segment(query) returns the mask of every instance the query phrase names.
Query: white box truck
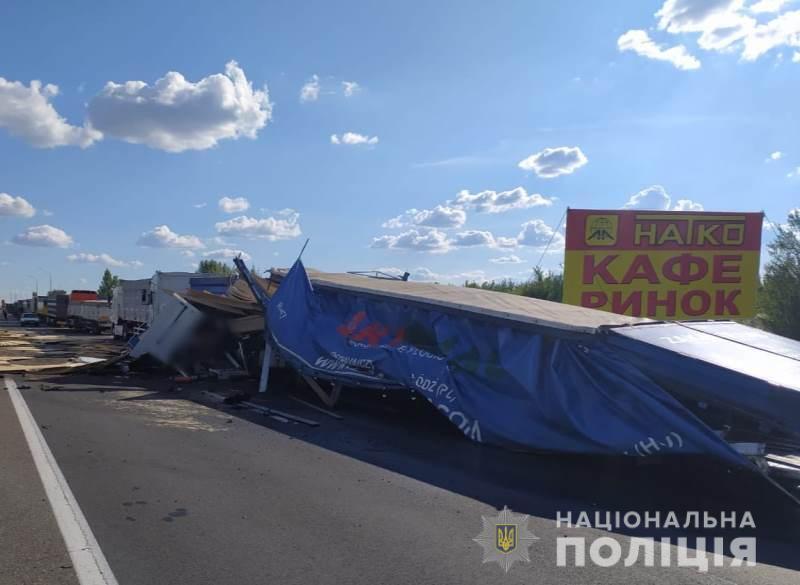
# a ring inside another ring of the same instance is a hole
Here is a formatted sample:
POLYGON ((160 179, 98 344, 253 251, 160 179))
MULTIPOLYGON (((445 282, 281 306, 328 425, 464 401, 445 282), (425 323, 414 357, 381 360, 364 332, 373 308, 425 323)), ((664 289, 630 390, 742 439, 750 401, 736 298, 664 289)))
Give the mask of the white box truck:
POLYGON ((111 313, 115 337, 126 338, 139 333, 151 325, 165 307, 171 303, 173 293, 182 293, 188 290, 204 290, 215 293, 224 292, 236 277, 213 274, 184 272, 165 272, 157 271, 151 278, 136 280, 121 280, 118 287, 114 290, 111 313))

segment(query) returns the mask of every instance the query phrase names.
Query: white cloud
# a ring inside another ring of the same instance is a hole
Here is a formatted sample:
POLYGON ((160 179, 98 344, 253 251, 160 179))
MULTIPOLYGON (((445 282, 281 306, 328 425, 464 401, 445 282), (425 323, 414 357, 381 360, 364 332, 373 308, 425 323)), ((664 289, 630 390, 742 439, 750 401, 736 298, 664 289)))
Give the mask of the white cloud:
MULTIPOLYGON (((404 249, 435 253, 446 253, 460 248, 479 247, 494 249, 512 249, 522 246, 532 247, 542 249, 549 243, 553 253, 564 249, 564 236, 538 218, 524 223, 518 235, 514 237, 498 236, 487 230, 467 230, 450 235, 434 228, 411 229, 398 235, 385 235, 373 238, 370 248, 404 249)), ((512 255, 491 261, 499 263, 514 263, 522 261, 516 256, 512 255)))
POLYGON ((462 226, 466 220, 466 214, 464 210, 457 207, 452 207, 445 205, 438 205, 432 209, 423 210, 411 209, 383 223, 381 227, 393 229, 405 227, 414 225, 419 226, 445 228, 457 228, 462 226))
POLYGON ((552 205, 554 199, 549 199, 537 193, 528 194, 522 186, 511 190, 498 192, 490 190, 486 190, 472 195, 467 189, 458 193, 453 203, 468 209, 473 209, 480 213, 503 213, 511 210, 552 205))
POLYGON ((230 197, 225 196, 218 200, 219 209, 226 213, 235 213, 245 211, 250 207, 249 201, 243 197, 230 198, 230 197))
POLYGON ((753 61, 773 49, 781 46, 800 47, 800 11, 791 11, 780 15, 766 23, 757 25, 744 40, 744 47, 742 51, 742 58, 747 61, 753 61))
POLYGON ((678 45, 668 48, 664 48, 653 41, 645 30, 630 30, 619 37, 617 43, 619 51, 632 51, 641 56, 651 59, 669 62, 678 69, 685 70, 692 70, 701 68, 700 61, 688 52, 684 45, 678 45))
POLYGON ((642 190, 631 196, 627 203, 622 207, 626 209, 668 210, 672 200, 663 187, 659 185, 653 185, 642 190))
POLYGON ((241 257, 245 262, 249 262, 253 259, 248 253, 241 250, 228 248, 221 249, 213 250, 203 253, 202 256, 206 258, 211 258, 223 260, 231 260, 237 257, 241 257))
POLYGON ((426 267, 418 267, 412 271, 409 279, 414 281, 429 282, 452 283, 463 284, 466 280, 482 282, 487 281, 486 274, 483 270, 476 270, 457 273, 438 273, 426 267))
POLYGON ((796 176, 800 176, 800 165, 793 170, 788 173, 787 174, 787 178, 792 178, 796 176))
POLYGON ((204 202, 200 202, 202 203, 193 204, 193 207, 197 209, 201 209, 206 207, 208 203, 204 202))
POLYGON ((553 148, 547 148, 524 159, 518 163, 519 168, 530 171, 534 171, 538 177, 545 178, 554 178, 563 175, 570 174, 586 164, 589 161, 579 147, 569 147, 564 146, 553 148))
POLYGON ((333 134, 330 137, 330 143, 337 145, 374 145, 378 143, 379 139, 377 136, 370 137, 365 135, 348 131, 341 135, 333 134))
POLYGON ((244 236, 254 238, 263 238, 271 241, 294 238, 300 236, 302 232, 299 223, 299 213, 292 210, 285 210, 285 213, 278 213, 279 217, 270 217, 258 219, 246 216, 241 216, 222 222, 215 223, 217 233, 233 236, 244 236))
POLYGON ((307 102, 318 100, 320 92, 320 84, 318 75, 314 74, 302 87, 300 91, 300 102, 307 102))
POLYGON ((113 267, 124 267, 128 266, 139 267, 144 264, 136 260, 128 262, 116 259, 106 253, 97 254, 87 253, 79 253, 77 254, 72 254, 67 256, 67 260, 74 263, 98 263, 113 267))
POLYGON ((374 238, 370 246, 373 248, 396 249, 405 249, 435 253, 447 253, 451 248, 451 244, 446 234, 436 229, 427 229, 421 230, 415 229, 411 229, 398 235, 386 235, 374 238))
POLYGON ((770 154, 768 160, 767 158, 767 162, 771 161, 775 161, 779 160, 783 157, 783 153, 780 151, 775 151, 770 154))
POLYGON ((757 14, 766 13, 773 13, 780 12, 784 6, 790 2, 790 0, 760 0, 749 7, 750 11, 757 14))
POLYGON ((54 215, 55 214, 51 211, 47 209, 42 209, 42 215, 48 217, 50 217, 54 215))
POLYGON ((755 19, 743 13, 744 0, 667 0, 656 14, 659 19, 659 28, 673 34, 688 33, 700 33, 697 44, 704 50, 726 51, 733 50, 737 43, 749 35, 757 24, 755 19))
MULTIPOLYGON (((791 2, 784 0, 760 0, 747 7, 745 0, 666 0, 655 15, 658 20, 658 29, 673 34, 697 34, 697 44, 702 50, 722 52, 739 52, 743 61, 753 61, 775 48, 784 47, 800 47, 800 11, 783 11, 791 2)), ((700 62, 687 53, 683 44, 665 51, 654 44, 643 30, 626 32, 618 43, 623 51, 622 42, 625 37, 629 48, 650 57, 671 60, 678 66, 685 69, 700 67, 700 62)))
MULTIPOLYGON (((410 273, 409 280, 413 281, 455 283, 462 284, 466 280, 482 282, 487 280, 486 273, 482 270, 475 270, 456 273, 440 273, 426 267, 418 267, 408 272, 410 273)), ((382 267, 377 269, 380 272, 397 276, 402 276, 406 270, 394 267, 382 267)))
POLYGON ((21 245, 43 247, 57 247, 66 248, 73 244, 73 238, 62 230, 46 224, 29 227, 22 233, 15 236, 12 241, 21 245))
POLYGON ((718 20, 728 14, 737 12, 744 4, 744 0, 665 0, 664 4, 654 15, 659 18, 658 25, 659 29, 666 30, 671 33, 696 32, 706 30, 713 27, 718 20))
POLYGON ((703 211, 704 209, 703 205, 688 199, 679 199, 673 207, 672 210, 677 211, 703 211))
POLYGON ((0 216, 14 216, 30 218, 34 216, 36 212, 35 208, 25 199, 20 196, 14 196, 0 192, 0 216))
POLYGON ((54 108, 50 101, 59 93, 58 86, 51 84, 43 84, 38 80, 31 81, 29 87, 18 81, 11 81, 0 77, 0 127, 8 130, 10 134, 21 138, 34 147, 47 148, 72 145, 84 148, 101 139, 103 135, 88 124, 81 126, 70 125, 54 108))
POLYGON ((342 81, 342 86, 345 97, 351 97, 357 93, 361 90, 361 86, 357 82, 353 81, 342 81))
POLYGON ((623 205, 623 209, 661 210, 686 211, 703 211, 704 208, 702 204, 688 199, 679 199, 673 207, 671 197, 661 185, 653 185, 638 192, 630 197, 627 203, 623 205))
POLYGON ((492 258, 489 261, 493 263, 500 264, 518 264, 524 262, 521 258, 513 254, 509 254, 511 255, 492 258))
POLYGON ((157 226, 149 231, 142 233, 137 242, 138 246, 157 248, 194 249, 200 249, 205 247, 199 238, 193 235, 180 235, 174 232, 166 225, 157 226))
POLYGON ((125 141, 171 152, 212 148, 222 139, 237 139, 243 136, 254 139, 271 118, 272 108, 266 88, 254 91, 244 72, 234 60, 226 64, 225 74, 214 74, 195 82, 188 81, 179 72, 169 72, 151 86, 142 81, 128 81, 122 84, 108 82, 102 91, 90 101, 88 110, 90 123, 105 134, 125 141))
POLYGON ((484 247, 495 247, 497 244, 494 236, 491 232, 483 230, 466 230, 466 231, 455 234, 450 241, 450 245, 457 248, 483 246, 484 247))
POLYGON ((549 250, 553 252, 558 252, 562 250, 565 242, 564 237, 561 233, 556 231, 550 226, 540 219, 533 219, 522 224, 522 229, 516 239, 517 245, 543 249, 549 245, 549 250))
POLYGON ((796 63, 800 63, 800 51, 795 51, 793 54, 792 58, 792 62, 796 63))

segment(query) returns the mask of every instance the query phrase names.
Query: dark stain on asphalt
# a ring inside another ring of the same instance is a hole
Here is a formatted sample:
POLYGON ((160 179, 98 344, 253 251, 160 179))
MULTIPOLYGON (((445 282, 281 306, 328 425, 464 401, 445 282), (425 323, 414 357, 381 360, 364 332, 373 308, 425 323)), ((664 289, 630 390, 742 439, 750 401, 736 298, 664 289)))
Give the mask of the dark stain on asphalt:
POLYGON ((186 508, 177 508, 173 511, 168 513, 168 515, 162 518, 162 521, 168 522, 172 522, 176 518, 184 517, 188 515, 188 512, 186 508))

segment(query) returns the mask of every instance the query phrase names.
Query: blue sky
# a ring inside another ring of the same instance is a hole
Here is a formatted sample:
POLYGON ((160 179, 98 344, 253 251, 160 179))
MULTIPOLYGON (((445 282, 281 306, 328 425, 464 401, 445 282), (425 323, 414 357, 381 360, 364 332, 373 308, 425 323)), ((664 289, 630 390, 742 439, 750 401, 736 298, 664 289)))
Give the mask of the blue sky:
POLYGON ((50 274, 57 288, 95 288, 106 265, 123 278, 142 278, 159 270, 191 270, 200 259, 245 251, 259 269, 291 264, 307 236, 311 241, 304 257, 308 265, 331 271, 385 268, 409 270, 415 278, 459 282, 465 278, 526 277, 552 241, 542 265, 557 270, 562 259, 560 234, 552 235, 566 207, 617 208, 630 205, 766 212, 777 223, 800 204, 800 122, 797 115, 800 72, 800 2, 723 0, 666 0, 609 3, 591 2, 271 2, 3 3, 0 16, 0 298, 46 288, 50 274))

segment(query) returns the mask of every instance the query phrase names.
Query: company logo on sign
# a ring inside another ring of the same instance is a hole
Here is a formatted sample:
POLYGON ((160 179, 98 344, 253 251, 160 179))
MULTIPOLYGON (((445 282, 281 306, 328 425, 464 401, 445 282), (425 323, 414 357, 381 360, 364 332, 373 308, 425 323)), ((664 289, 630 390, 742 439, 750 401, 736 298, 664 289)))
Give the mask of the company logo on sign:
POLYGON ((600 211, 568 210, 564 283, 564 301, 571 304, 635 316, 663 319, 724 319, 749 317, 754 315, 761 239, 762 213, 644 212, 632 210, 600 211))
POLYGON ((585 241, 587 245, 594 246, 612 246, 617 243, 618 215, 588 215, 586 222, 585 241))

